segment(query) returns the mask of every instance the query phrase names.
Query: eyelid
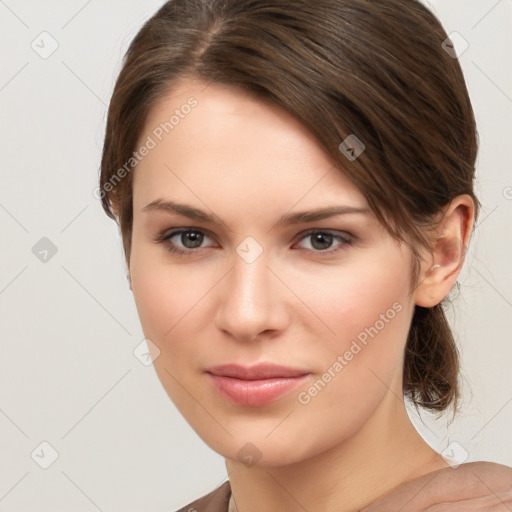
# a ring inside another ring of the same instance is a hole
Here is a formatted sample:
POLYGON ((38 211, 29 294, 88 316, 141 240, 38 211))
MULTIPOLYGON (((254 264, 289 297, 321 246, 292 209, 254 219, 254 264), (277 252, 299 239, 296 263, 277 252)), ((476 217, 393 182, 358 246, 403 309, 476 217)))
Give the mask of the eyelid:
POLYGON ((300 241, 304 238, 314 233, 325 233, 330 234, 334 237, 338 237, 342 238, 348 242, 354 241, 355 237, 351 233, 341 230, 332 229, 328 228, 312 228, 307 230, 303 231, 297 235, 294 240, 300 241))
MULTIPOLYGON (((215 237, 206 229, 187 226, 177 228, 173 228, 165 230, 154 237, 154 242, 164 243, 168 242, 170 239, 182 233, 194 232, 198 232, 213 240, 215 237)), ((186 249, 184 250, 191 253, 193 252, 197 252, 201 249, 205 249, 207 247, 200 247, 196 249, 186 249)))
MULTIPOLYGON (((324 250, 317 250, 305 248, 298 249, 323 257, 333 256, 342 250, 351 245, 356 241, 356 237, 349 232, 327 228, 311 228, 297 234, 294 238, 293 244, 298 243, 305 239, 309 236, 317 233, 328 234, 340 242, 336 247, 324 250)), ((160 233, 154 238, 154 242, 162 244, 166 247, 168 251, 178 256, 185 256, 193 257, 203 252, 203 249, 206 249, 210 246, 193 248, 182 248, 178 245, 170 242, 170 239, 183 233, 192 232, 198 232, 211 239, 217 239, 206 229, 187 226, 168 229, 160 233)))

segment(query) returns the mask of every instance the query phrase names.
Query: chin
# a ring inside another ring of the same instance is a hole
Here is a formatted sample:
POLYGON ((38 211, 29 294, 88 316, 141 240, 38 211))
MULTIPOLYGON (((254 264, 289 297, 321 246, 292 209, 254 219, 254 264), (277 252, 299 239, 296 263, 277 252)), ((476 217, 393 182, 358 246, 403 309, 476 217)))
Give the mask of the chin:
MULTIPOLYGON (((267 435, 273 429, 258 430, 256 435, 251 435, 250 430, 241 430, 239 435, 227 426, 226 426, 232 437, 220 427, 215 433, 211 431, 205 432, 196 431, 203 441, 214 451, 223 457, 250 467, 281 467, 301 462, 322 452, 329 447, 307 445, 303 436, 295 438, 289 435, 278 435, 277 431, 267 435)), ((314 438, 310 435, 308 440, 315 442, 314 438)))

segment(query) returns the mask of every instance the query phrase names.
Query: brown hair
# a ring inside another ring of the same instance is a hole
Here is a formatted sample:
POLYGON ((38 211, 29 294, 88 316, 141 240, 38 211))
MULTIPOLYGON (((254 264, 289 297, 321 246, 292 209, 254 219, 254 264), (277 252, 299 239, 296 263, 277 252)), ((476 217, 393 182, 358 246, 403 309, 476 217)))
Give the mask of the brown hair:
MULTIPOLYGON (((177 80, 186 76, 234 86, 279 104, 307 126, 345 174, 361 191, 375 214, 393 237, 410 243, 414 254, 413 287, 418 283, 419 247, 430 244, 425 230, 457 194, 470 194, 478 211, 479 203, 473 192, 474 168, 478 143, 474 116, 460 64, 445 48, 447 35, 435 15, 417 0, 169 0, 144 25, 129 46, 110 102, 101 164, 100 195, 105 212, 120 224, 126 262, 129 268, 133 214, 132 210, 133 154, 149 111, 177 80), (357 158, 349 159, 339 146, 352 133, 366 146, 357 158)), ((443 412, 452 402, 456 413, 458 397, 459 354, 441 303, 430 309, 416 306, 404 354, 403 392, 416 405, 443 412)))

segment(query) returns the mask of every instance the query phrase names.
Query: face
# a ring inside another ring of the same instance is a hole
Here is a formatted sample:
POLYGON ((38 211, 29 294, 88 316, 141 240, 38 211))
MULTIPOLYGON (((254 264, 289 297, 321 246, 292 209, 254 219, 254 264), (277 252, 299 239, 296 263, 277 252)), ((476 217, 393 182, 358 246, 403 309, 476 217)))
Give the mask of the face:
POLYGON ((329 449, 360 430, 392 389, 400 396, 403 353, 414 305, 410 292, 411 250, 395 241, 376 220, 362 194, 349 182, 305 127, 284 110, 228 86, 196 82, 182 79, 150 112, 139 142, 149 148, 134 171, 133 227, 130 266, 132 289, 145 336, 151 341, 155 368, 165 390, 185 419, 208 445, 226 458, 235 459, 252 449, 260 465, 279 465, 303 460, 329 449), (272 363, 299 370, 304 376, 248 383, 228 377, 213 377, 207 370, 228 363, 249 367, 262 363, 272 363), (298 213, 340 207, 337 215, 290 217, 298 213), (170 206, 170 202, 203 212, 201 217, 188 215, 186 210, 170 206), (238 398, 229 397, 217 385, 226 385, 238 398))

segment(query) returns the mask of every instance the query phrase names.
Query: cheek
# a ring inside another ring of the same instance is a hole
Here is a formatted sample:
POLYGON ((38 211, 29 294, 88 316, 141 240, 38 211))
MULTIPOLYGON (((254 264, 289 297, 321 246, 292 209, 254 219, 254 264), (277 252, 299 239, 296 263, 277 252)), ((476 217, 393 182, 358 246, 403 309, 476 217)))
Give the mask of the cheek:
POLYGON ((322 328, 326 333, 322 337, 322 344, 314 350, 323 362, 323 373, 319 377, 327 381, 325 386, 320 382, 317 387, 319 391, 311 390, 317 405, 322 409, 332 407, 342 418, 345 414, 353 419, 359 414, 364 415, 379 401, 397 375, 401 375, 404 349, 412 313, 409 292, 410 269, 395 255, 395 262, 374 258, 362 261, 350 267, 350 272, 331 272, 328 280, 317 277, 303 282, 302 291, 304 299, 334 333, 322 328))
MULTIPOLYGON (((300 287, 293 289, 309 308, 323 322, 324 338, 327 342, 325 346, 332 350, 339 351, 350 345, 350 341, 360 335, 364 338, 366 330, 374 326, 380 331, 406 332, 408 327, 407 310, 411 299, 408 295, 409 289, 410 270, 397 253, 392 257, 383 257, 379 254, 370 254, 337 269, 331 267, 318 271, 293 275, 289 277, 291 283, 300 283, 300 287)), ((318 332, 323 326, 318 323, 318 332)))
POLYGON ((161 352, 160 362, 165 362, 166 366, 173 366, 185 357, 193 357, 193 351, 199 349, 196 345, 200 328, 205 325, 212 325, 199 319, 208 298, 208 294, 220 277, 210 268, 192 267, 186 264, 170 263, 169 258, 161 247, 155 248, 148 246, 134 247, 131 260, 132 290, 138 313, 145 336, 154 342, 161 352))
POLYGON ((158 349, 153 361, 154 368, 165 390, 175 405, 187 419, 201 416, 201 410, 197 409, 197 403, 191 400, 185 389, 192 389, 195 376, 192 371, 195 367, 194 362, 200 348, 197 341, 205 337, 198 333, 198 316, 201 312, 201 300, 212 287, 214 283, 209 284, 208 277, 200 272, 190 272, 186 265, 167 264, 161 261, 163 257, 152 250, 141 250, 133 255, 131 262, 132 274, 132 289, 140 321, 144 334, 158 349))

